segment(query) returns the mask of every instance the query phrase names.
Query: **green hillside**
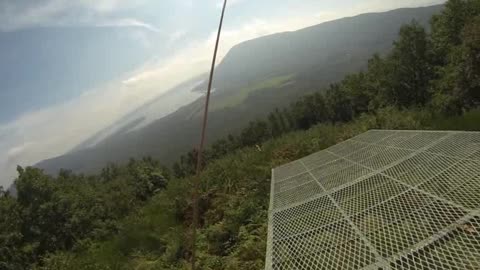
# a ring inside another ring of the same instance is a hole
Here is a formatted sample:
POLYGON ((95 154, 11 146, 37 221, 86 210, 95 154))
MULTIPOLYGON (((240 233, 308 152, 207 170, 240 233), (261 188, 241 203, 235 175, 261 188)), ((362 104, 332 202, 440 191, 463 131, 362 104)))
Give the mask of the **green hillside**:
MULTIPOLYGON (((251 122, 239 131, 213 143, 205 153, 205 169, 201 175, 202 187, 200 191, 200 225, 197 250, 199 269, 262 269, 264 264, 271 168, 295 160, 371 129, 436 129, 480 130, 480 0, 449 0, 441 14, 432 18, 431 33, 415 21, 400 28, 400 34, 391 51, 383 56, 374 55, 365 71, 348 76, 338 83, 297 100, 287 108, 274 110, 267 117, 251 122)), ((99 174, 90 176, 64 171, 53 177, 36 168, 18 168, 19 176, 15 183, 18 194, 14 198, 0 188, 0 269, 188 269, 188 262, 191 258, 192 186, 196 153, 192 150, 181 157, 170 170, 151 158, 132 160, 123 166, 112 164, 103 168, 99 174)))
POLYGON ((220 102, 213 103, 209 110, 212 112, 228 108, 232 108, 240 105, 246 101, 249 95, 250 95, 255 91, 259 91, 269 89, 278 89, 290 83, 292 83, 293 75, 285 75, 283 76, 279 76, 257 82, 246 86, 239 89, 234 92, 230 92, 226 94, 224 98, 220 100, 220 102))

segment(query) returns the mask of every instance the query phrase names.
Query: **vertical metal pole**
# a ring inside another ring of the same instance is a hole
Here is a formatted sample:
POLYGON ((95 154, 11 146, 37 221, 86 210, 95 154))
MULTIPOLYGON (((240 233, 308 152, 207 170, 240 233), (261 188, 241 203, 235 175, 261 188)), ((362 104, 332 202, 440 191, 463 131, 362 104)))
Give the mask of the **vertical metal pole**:
POLYGON ((224 0, 216 41, 212 63, 211 67, 209 80, 204 110, 203 121, 200 144, 197 154, 196 175, 194 178, 193 203, 193 220, 192 243, 191 251, 192 251, 191 265, 192 270, 196 270, 196 238, 199 215, 198 210, 198 200, 200 185, 200 174, 202 169, 203 157, 203 152, 205 144, 206 133, 206 129, 208 121, 208 114, 211 92, 216 61, 219 44, 225 11, 226 10, 227 0, 224 0))

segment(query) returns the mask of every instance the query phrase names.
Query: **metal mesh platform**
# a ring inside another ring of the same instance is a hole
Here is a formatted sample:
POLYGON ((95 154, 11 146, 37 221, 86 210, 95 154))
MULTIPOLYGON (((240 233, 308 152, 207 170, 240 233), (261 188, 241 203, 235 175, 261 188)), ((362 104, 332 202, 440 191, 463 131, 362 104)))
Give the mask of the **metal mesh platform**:
POLYGON ((391 131, 373 130, 304 158, 272 170, 272 176, 266 268, 275 270, 296 269, 480 269, 480 132, 391 131))

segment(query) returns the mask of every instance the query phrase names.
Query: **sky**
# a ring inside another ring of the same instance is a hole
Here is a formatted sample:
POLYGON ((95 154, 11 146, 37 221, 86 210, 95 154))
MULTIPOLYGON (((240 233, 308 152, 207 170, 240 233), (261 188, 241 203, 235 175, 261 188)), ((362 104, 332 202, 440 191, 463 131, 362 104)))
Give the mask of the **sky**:
MULTIPOLYGON (((178 84, 208 70, 222 4, 220 0, 3 0, 0 3, 0 186, 9 186, 15 177, 15 165, 27 166, 63 154, 100 130, 119 119, 128 112, 159 96, 178 84)), ((441 0, 324 0, 229 0, 219 54, 219 62, 234 45, 250 39, 279 32, 296 30, 330 20, 370 12, 378 12, 404 7, 426 6, 445 2, 441 0)))

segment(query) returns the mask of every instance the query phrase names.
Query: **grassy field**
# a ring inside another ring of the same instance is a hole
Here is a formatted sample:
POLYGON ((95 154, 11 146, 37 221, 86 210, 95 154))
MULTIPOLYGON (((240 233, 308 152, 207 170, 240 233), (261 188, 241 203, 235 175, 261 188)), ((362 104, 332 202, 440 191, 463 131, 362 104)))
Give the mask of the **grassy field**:
POLYGON ((285 85, 292 81, 293 75, 285 75, 281 76, 274 77, 270 79, 258 82, 253 83, 250 85, 235 91, 231 93, 225 98, 219 102, 217 102, 212 104, 211 111, 215 111, 227 108, 231 108, 239 105, 243 103, 248 97, 252 92, 259 91, 267 89, 276 88, 280 88, 285 85))

